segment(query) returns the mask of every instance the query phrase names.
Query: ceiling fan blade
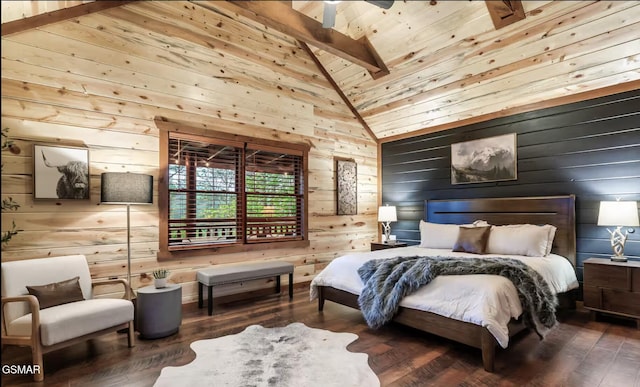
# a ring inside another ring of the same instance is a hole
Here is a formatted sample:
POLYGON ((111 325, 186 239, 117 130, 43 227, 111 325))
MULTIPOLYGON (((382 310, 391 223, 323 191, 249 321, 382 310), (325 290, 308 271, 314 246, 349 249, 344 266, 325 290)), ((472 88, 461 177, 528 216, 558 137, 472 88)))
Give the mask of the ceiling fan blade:
POLYGON ((394 1, 392 0, 387 0, 389 1, 383 0, 364 0, 369 3, 377 6, 384 9, 389 9, 394 3, 394 1))
POLYGON ((334 27, 335 23, 336 11, 337 3, 329 2, 325 2, 324 4, 323 15, 323 28, 330 28, 334 27))

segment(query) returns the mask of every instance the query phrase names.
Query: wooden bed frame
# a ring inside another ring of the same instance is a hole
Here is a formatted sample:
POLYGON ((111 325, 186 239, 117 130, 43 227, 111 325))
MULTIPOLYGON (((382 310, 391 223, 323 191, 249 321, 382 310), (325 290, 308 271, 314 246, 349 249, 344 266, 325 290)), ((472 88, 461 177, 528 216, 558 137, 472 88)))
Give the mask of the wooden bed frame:
MULTIPOLYGON (((551 224, 557 227, 552 252, 567 258, 575 268, 576 262, 575 213, 575 195, 561 196, 473 199, 433 200, 425 201, 425 220, 434 223, 456 224, 471 223, 476 220, 484 220, 494 225, 517 224, 551 224)), ((470 323, 448 318, 432 313, 400 306, 400 310, 393 321, 474 347, 481 349, 484 369, 489 372, 494 371, 495 350, 497 343, 492 334, 484 327, 470 323)), ((354 308, 359 308, 357 295, 328 286, 318 286, 318 310, 323 311, 324 301, 328 300, 354 308)), ((575 291, 559 295, 560 309, 568 309, 575 308, 575 291)), ((509 337, 513 336, 526 328, 522 323, 512 319, 509 325, 509 337)))

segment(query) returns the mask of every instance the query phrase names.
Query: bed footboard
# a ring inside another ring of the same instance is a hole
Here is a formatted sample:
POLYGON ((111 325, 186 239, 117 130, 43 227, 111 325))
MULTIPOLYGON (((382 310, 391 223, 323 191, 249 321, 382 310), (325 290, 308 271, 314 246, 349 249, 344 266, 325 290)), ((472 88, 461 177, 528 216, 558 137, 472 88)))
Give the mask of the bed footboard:
POLYGON ((319 311, 323 310, 325 300, 328 300, 347 306, 357 309, 360 309, 357 299, 358 299, 358 296, 348 292, 331 287, 323 286, 318 286, 318 307, 319 311))
MULTIPOLYGON (((448 318, 432 313, 408 308, 400 307, 398 314, 394 317, 394 321, 413 328, 458 342, 477 348, 481 350, 483 366, 486 371, 493 372, 495 361, 496 340, 486 328, 473 324, 448 318)), ((345 291, 325 286, 318 286, 318 310, 323 311, 324 302, 328 300, 357 309, 360 309, 357 300, 358 296, 345 291)), ((517 323, 509 325, 510 336, 524 330, 524 325, 517 323)))

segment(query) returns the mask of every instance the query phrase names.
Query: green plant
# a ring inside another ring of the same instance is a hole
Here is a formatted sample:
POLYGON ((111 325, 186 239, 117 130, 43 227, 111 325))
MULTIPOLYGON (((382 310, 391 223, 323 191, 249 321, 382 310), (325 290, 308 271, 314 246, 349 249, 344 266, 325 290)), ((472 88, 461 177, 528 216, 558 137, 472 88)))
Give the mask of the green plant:
POLYGON ((7 149, 14 151, 15 146, 12 140, 10 140, 8 136, 9 128, 4 128, 1 133, 2 139, 2 150, 7 149))
POLYGON ((169 274, 169 270, 168 270, 164 268, 161 268, 153 270, 152 274, 155 279, 160 279, 167 278, 169 274))
MULTIPOLYGON (((10 240, 22 230, 17 229, 16 223, 12 219, 12 228, 2 233, 2 237, 1 242, 3 247, 7 245, 10 240)), ((21 206, 15 202, 11 196, 7 198, 2 200, 2 212, 9 211, 15 211, 21 206)))
MULTIPOLYGON (((2 142, 1 147, 2 151, 6 150, 10 150, 13 154, 19 154, 20 150, 8 137, 9 128, 4 128, 1 133, 2 137, 2 142)), ((14 236, 18 234, 22 230, 18 229, 13 219, 11 229, 6 231, 2 232, 2 237, 1 241, 2 247, 5 247, 14 236)), ((7 197, 9 198, 2 199, 2 212, 9 211, 15 211, 21 206, 16 202, 14 201, 12 197, 7 197)), ((4 166, 2 163, 2 170, 4 166)))

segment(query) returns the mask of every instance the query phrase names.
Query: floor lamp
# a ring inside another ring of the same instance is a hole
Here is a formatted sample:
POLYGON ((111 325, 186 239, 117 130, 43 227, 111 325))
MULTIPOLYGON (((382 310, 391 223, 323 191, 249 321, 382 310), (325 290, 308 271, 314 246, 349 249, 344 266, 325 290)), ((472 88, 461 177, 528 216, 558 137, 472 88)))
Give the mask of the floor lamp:
POLYGON ((103 173, 101 176, 101 203, 110 204, 126 204, 127 212, 127 280, 129 284, 129 300, 132 296, 131 271, 130 227, 130 204, 153 204, 153 176, 144 174, 124 173, 103 173))

